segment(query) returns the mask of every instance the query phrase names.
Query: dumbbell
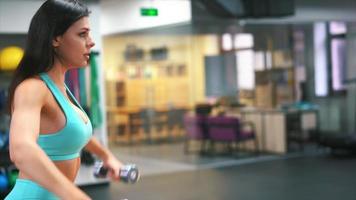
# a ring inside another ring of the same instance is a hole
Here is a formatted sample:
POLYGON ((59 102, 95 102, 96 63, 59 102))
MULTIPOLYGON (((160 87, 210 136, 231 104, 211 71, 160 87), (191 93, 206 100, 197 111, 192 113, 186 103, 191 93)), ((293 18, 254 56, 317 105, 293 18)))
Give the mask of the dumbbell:
MULTIPOLYGON (((137 182, 140 176, 138 169, 135 164, 128 164, 119 169, 119 173, 120 181, 122 181, 126 183, 130 183, 132 184, 137 182)), ((94 165, 94 176, 98 178, 103 178, 107 177, 108 172, 108 168, 104 167, 102 162, 96 162, 94 165)))

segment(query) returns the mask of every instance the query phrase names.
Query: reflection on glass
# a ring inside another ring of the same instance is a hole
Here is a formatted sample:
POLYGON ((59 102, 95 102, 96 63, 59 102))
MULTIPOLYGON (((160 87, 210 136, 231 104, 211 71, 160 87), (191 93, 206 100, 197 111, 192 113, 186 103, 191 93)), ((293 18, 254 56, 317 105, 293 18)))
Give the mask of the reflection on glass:
POLYGON ((232 50, 233 46, 233 42, 231 34, 225 33, 224 35, 223 33, 222 40, 222 46, 223 50, 227 51, 232 50))
POLYGON ((261 71, 265 70, 265 56, 263 51, 257 51, 254 53, 255 65, 255 70, 257 71, 261 71))
POLYGON ((235 49, 244 48, 252 48, 254 44, 253 37, 253 35, 252 34, 244 33, 240 33, 235 35, 234 45, 235 49))
POLYGON ((331 43, 332 64, 332 84, 333 90, 339 91, 345 89, 345 87, 343 83, 344 77, 344 72, 346 61, 345 51, 345 47, 346 43, 344 39, 333 39, 331 43))
POLYGON ((252 90, 255 88, 255 82, 254 63, 254 54, 252 50, 241 50, 237 52, 236 51, 237 67, 238 83, 238 87, 239 89, 252 90))
POLYGON ((332 35, 339 34, 345 34, 347 29, 346 26, 347 25, 343 22, 330 22, 330 24, 329 28, 330 34, 334 34, 332 35))
POLYGON ((271 69, 272 67, 272 53, 269 51, 267 51, 265 55, 266 55, 266 69, 271 69))
POLYGON ((315 56, 314 60, 315 68, 315 92, 316 96, 324 96, 328 95, 328 85, 327 80, 328 82, 327 61, 327 56, 326 45, 327 33, 326 24, 324 23, 316 23, 314 26, 314 50, 315 56))

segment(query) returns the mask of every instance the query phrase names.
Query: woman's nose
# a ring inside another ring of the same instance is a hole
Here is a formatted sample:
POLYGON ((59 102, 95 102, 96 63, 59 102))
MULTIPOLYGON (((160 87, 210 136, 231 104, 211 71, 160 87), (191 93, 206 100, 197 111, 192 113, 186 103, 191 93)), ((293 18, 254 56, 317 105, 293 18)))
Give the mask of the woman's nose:
POLYGON ((88 47, 91 48, 94 46, 95 46, 95 44, 90 36, 89 35, 88 47))
POLYGON ((95 46, 95 43, 93 42, 91 42, 89 46, 91 48, 95 46))

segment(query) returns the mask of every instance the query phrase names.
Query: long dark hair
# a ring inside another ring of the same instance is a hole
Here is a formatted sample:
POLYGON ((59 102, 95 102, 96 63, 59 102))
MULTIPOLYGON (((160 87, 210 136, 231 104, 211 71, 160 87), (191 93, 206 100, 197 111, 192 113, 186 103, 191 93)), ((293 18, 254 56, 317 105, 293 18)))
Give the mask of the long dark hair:
POLYGON ((43 72, 48 72, 53 67, 55 54, 52 42, 55 37, 63 35, 72 24, 81 18, 89 15, 90 13, 87 7, 78 0, 46 0, 32 18, 27 36, 27 40, 24 55, 15 72, 9 88, 8 97, 8 111, 11 116, 12 104, 16 87, 23 81, 28 78, 39 74, 43 72))

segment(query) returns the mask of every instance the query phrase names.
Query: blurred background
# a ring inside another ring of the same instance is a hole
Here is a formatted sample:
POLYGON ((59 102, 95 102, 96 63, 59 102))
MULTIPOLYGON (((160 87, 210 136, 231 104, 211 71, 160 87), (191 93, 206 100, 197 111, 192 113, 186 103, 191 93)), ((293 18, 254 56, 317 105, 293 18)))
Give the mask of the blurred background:
MULTIPOLYGON (((93 123, 94 135, 107 146, 125 163, 136 163, 141 173, 141 179, 135 186, 96 178, 92 175, 93 165, 97 158, 87 152, 82 152, 82 166, 76 183, 95 199, 170 199, 205 199, 209 200, 232 199, 354 199, 356 194, 353 188, 356 184, 356 79, 356 1, 352 0, 85 0, 90 10, 91 35, 96 44, 91 53, 92 62, 88 67, 69 71, 66 76, 66 83, 89 115, 93 123)), ((30 20, 44 0, 0 0, 0 198, 6 196, 13 185, 18 172, 8 157, 9 116, 4 112, 7 91, 13 72, 22 57, 30 20)))

